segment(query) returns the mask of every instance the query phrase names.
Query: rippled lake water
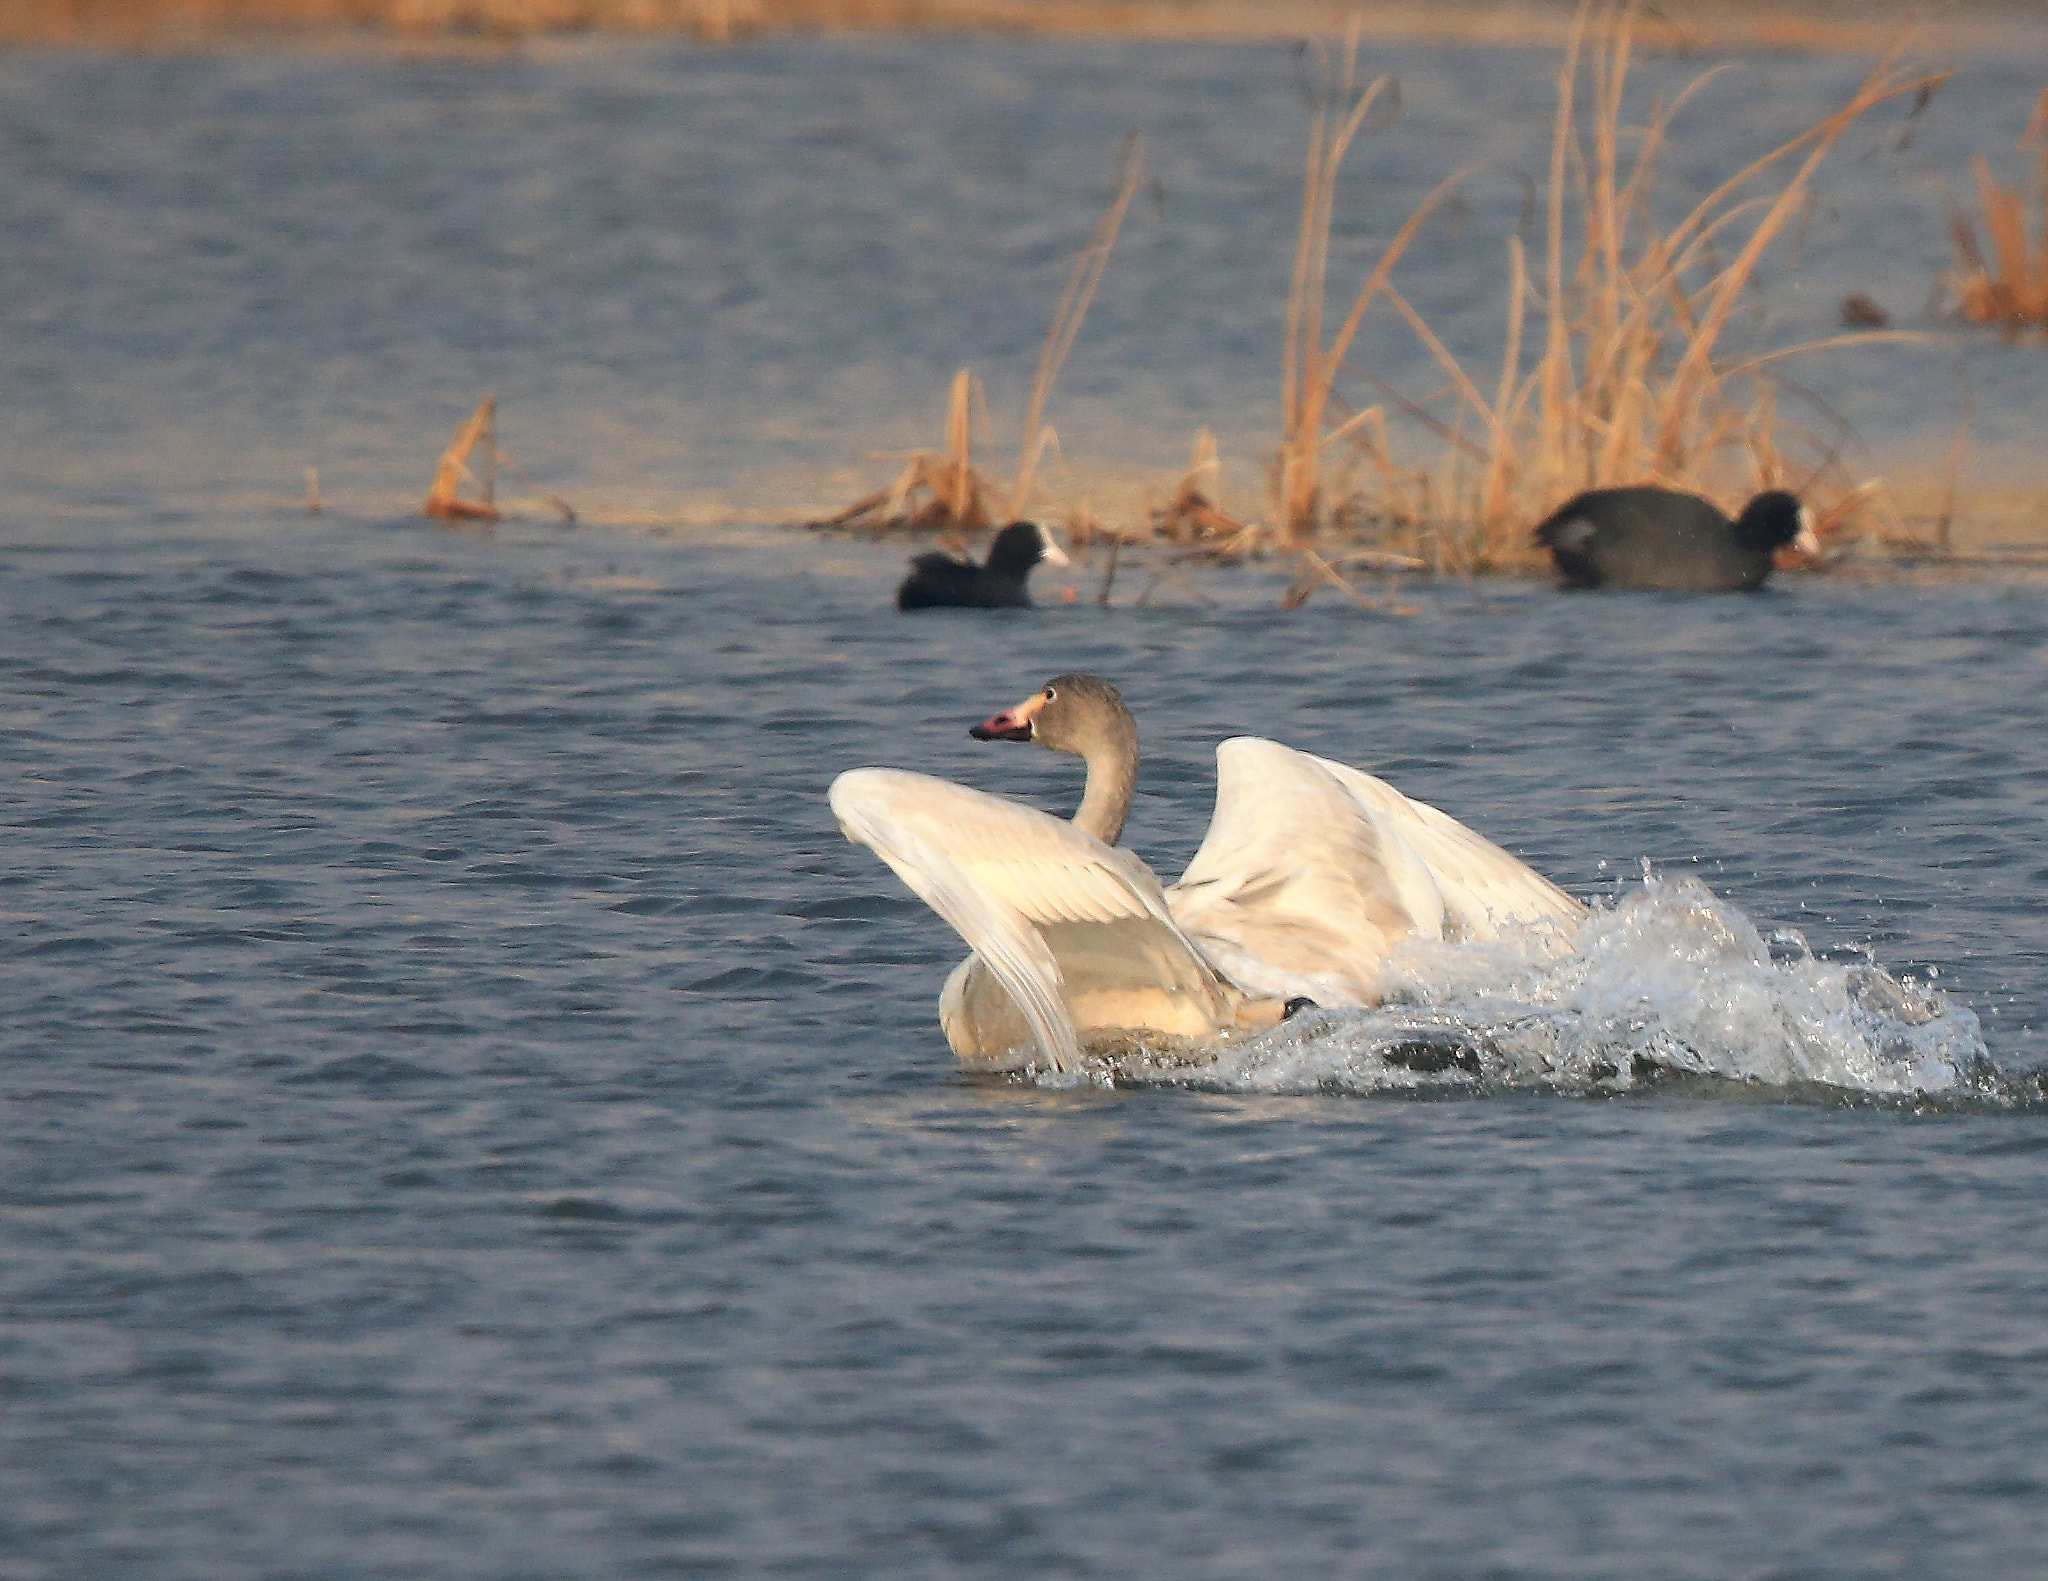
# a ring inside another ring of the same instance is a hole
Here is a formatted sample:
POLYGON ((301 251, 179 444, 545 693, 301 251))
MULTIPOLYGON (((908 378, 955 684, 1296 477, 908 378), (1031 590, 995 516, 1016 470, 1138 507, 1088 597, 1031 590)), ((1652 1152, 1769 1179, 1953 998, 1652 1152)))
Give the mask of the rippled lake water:
POLYGON ((76 523, 19 534, 0 560, 10 843, 0 1503, 8 1576, 831 1574, 2024 1575, 2039 1553, 2048 1351, 2039 1109, 1984 1103, 1858 1106, 1768 1087, 1398 1103, 1303 1087, 1055 1093, 959 1079, 933 1017, 953 937, 831 824, 822 790, 848 764, 906 763, 1064 807, 1075 776, 1052 754, 972 743, 963 726, 1070 664, 1120 678, 1150 738, 1132 843, 1174 872, 1205 824, 1213 741, 1250 729, 1368 766, 1477 823, 1583 895, 1626 894, 1643 855, 1837 960, 1876 959, 1975 1010, 2001 1067, 2038 1064, 2048 978, 2039 905, 2048 619, 2033 588, 1798 585, 1759 598, 1561 597, 1530 585, 1423 593, 1420 616, 1374 620, 1336 600, 1278 619, 1257 576, 1214 581, 1218 606, 899 618, 885 604, 901 551, 768 536, 669 544, 603 535, 455 538, 403 522, 76 523))
MULTIPOLYGON (((1 64, 16 245, 0 253, 10 414, 0 546, 5 996, 0 998, 0 1579, 751 1577, 2027 1578, 2048 1554, 2048 1113, 2048 927, 2042 919, 2048 617, 2038 585, 1792 579, 1759 598, 1561 597, 1534 583, 1409 589, 1412 617, 1373 616, 1331 596, 1279 616, 1277 572, 1187 573, 1208 600, 901 619, 887 605, 905 550, 739 526, 660 540, 602 528, 447 534, 383 509, 480 382, 536 424, 527 465, 602 493, 604 466, 730 507, 741 480, 828 469, 984 335, 1027 359, 1039 329, 1013 299, 1058 277, 1095 198, 982 225, 996 171, 1066 171, 1140 100, 1255 193, 1296 132, 1285 52, 787 41, 715 58, 664 49, 491 62, 13 57, 1 64), (912 766, 1066 810, 1078 776, 1052 754, 970 742, 964 727, 1073 667, 1118 680, 1147 738, 1130 844, 1170 876, 1200 840, 1217 738, 1256 732, 1384 774, 1609 907, 1571 980, 1431 979, 1409 1011, 1484 1026, 1486 1068, 1391 1080, 1371 1028, 1314 1022, 1198 1081, 1063 1091, 959 1077, 934 1021, 953 936, 830 823, 823 788, 845 766, 912 766), (1557 1055, 1601 1007, 1712 1056, 1679 1080, 1532 1084, 1499 1062, 1557 1055), (1880 975, 1900 997, 1854 1002, 1935 1041, 1862 1075, 1751 1034, 1880 975), (316 519, 261 504, 320 459, 341 507, 316 519), (843 164, 905 183, 872 206, 843 164), (978 223, 930 231, 936 189, 978 223)), ((1179 424, 1265 351, 1226 315, 1077 380, 1076 408, 1179 424)), ((1157 278, 1137 269, 1103 332, 1129 349, 1157 278)), ((1410 107, 1467 70, 1481 57, 1417 56, 1410 107)), ((1485 57, 1540 102, 1542 61, 1485 57)))

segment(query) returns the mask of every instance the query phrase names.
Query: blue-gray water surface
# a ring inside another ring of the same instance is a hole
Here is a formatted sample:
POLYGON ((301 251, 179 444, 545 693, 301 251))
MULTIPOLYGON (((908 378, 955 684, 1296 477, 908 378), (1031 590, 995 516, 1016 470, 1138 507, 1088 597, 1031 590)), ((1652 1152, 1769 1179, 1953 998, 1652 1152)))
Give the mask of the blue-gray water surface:
MULTIPOLYGON (((486 390, 499 394, 505 444, 526 470, 583 506, 703 518, 835 508, 892 471, 864 458, 937 442, 947 383, 964 363, 984 380, 1006 461, 1039 346, 1074 259, 1104 207, 1117 145, 1133 129, 1149 136, 1148 184, 1046 412, 1075 470, 1170 487, 1200 426, 1216 431, 1232 501, 1252 509, 1279 423, 1280 362, 1306 121, 1303 60, 1292 47, 898 36, 765 38, 728 51, 592 42, 413 60, 261 51, 142 58, 37 50, 0 57, 0 387, 9 391, 6 482, 14 500, 139 507, 298 495, 311 465, 329 497, 376 515, 423 489, 433 452, 486 390)), ((1732 350, 1834 337, 1845 293, 1868 293, 1922 338, 1788 361, 1785 408, 1868 482, 1944 459, 1963 419, 1976 462, 2017 449, 2017 483, 2031 487, 2043 361, 1927 316, 1953 255, 1947 217, 1978 153, 2015 184, 2033 165, 2016 151, 2048 64, 2048 41, 2019 33, 2004 51, 1957 57, 1926 32, 1918 59, 1956 74, 1918 115, 1901 100, 1846 134, 1728 332, 1732 350)), ((1456 199, 1418 238, 1394 280, 1489 390, 1504 334, 1508 248, 1548 171, 1557 60, 1549 50, 1367 48, 1361 69, 1397 76, 1400 114, 1353 147, 1337 207, 1330 292, 1344 298, 1423 195, 1463 168, 1456 199)), ((1659 158, 1658 216, 1669 225, 1733 172, 1841 106, 1872 62, 1789 52, 1726 57, 1642 50, 1630 82, 1637 117, 1718 67, 1680 115, 1659 158)), ((1384 398, 1365 372, 1422 401, 1444 374, 1396 316, 1369 315, 1338 395, 1356 405, 1384 398)))
POLYGON ((1216 606, 896 617, 886 603, 902 550, 769 537, 666 544, 600 534, 460 537, 409 524, 335 520, 56 527, 0 553, 0 672, 6 679, 5 1219, 0 1219, 0 1576, 63 1577, 1019 1576, 2018 1577, 2039 1572, 2048 1470, 2048 1243, 2038 1203, 2048 1134, 2038 1108, 1655 1093, 1605 1101, 1510 1093, 1440 1102, 1153 1089, 1065 1093, 962 1081, 934 1023, 953 936, 832 825, 822 791, 840 767, 893 762, 1066 806, 1075 775, 1050 753, 970 742, 963 726, 1072 665, 1120 679, 1150 740, 1131 842, 1171 874, 1205 825, 1213 741, 1249 729, 1366 766, 1479 825, 1582 894, 1608 894, 1644 855, 1814 944, 1938 982, 1981 1015, 1997 1062, 2029 1068, 2048 1006, 2040 884, 2048 621, 2035 588, 1797 585, 1758 598, 1562 597, 1532 585, 1431 591, 1401 620, 1332 600, 1280 618, 1258 574, 1207 583, 1216 606))
MULTIPOLYGON (((1302 108, 1285 49, 782 38, 731 51, 574 46, 482 59, 22 54, 0 58, 0 759, 0 972, 0 1581, 507 1581, 674 1576, 2005 1581, 2048 1564, 2048 1113, 2048 934, 2041 917, 2048 619, 2037 584, 1902 586, 1800 576, 1760 598, 1561 597, 1534 583, 1405 589, 1419 614, 1375 617, 1328 593, 1288 617, 1266 566, 1136 593, 1013 615, 896 617, 888 597, 906 550, 738 526, 654 540, 603 527, 452 535, 400 517, 457 417, 494 387, 512 451, 548 485, 681 520, 749 515, 880 446, 923 439, 958 363, 1026 368, 1125 127, 1152 131, 1160 199, 1127 237, 1053 411, 1072 454, 1165 467, 1206 421, 1246 469, 1268 439, 1302 108), (1131 844, 1171 877, 1200 840, 1218 738, 1249 731, 1359 765, 1469 821, 1581 895, 1634 905, 1647 858, 1670 894, 1698 879, 1782 950, 1795 929, 1830 971, 1866 960, 1983 1028, 1980 1080, 1929 1095, 1811 1083, 1644 1084, 1604 1098, 1445 1079, 1418 1100, 1339 1080, 1055 1090, 961 1079, 934 1020, 958 941, 829 820, 826 784, 854 764, 911 766, 1065 810, 1077 776, 1049 753, 969 742, 964 727, 1072 667, 1121 683, 1148 742, 1131 844), (322 468, 329 513, 287 513, 305 464, 322 468)), ((1520 171, 1541 170, 1550 60, 1534 54, 1406 53, 1404 121, 1354 173, 1367 236, 1466 158, 1496 163, 1410 287, 1466 346, 1484 344, 1520 171)), ((1919 122, 1870 130, 1764 299, 1792 329, 1825 327, 1843 288, 1917 301, 1946 249, 1931 183, 2019 135, 2041 63, 1976 59, 1919 122)), ((1670 165, 1690 191, 1755 137, 1812 120, 1863 68, 1778 55, 1748 62, 1670 165)), ((1884 437, 1927 417, 1932 376, 1851 364, 1833 393, 1884 437)), ((1984 431, 2028 438, 2040 363, 1967 344, 1984 431)))

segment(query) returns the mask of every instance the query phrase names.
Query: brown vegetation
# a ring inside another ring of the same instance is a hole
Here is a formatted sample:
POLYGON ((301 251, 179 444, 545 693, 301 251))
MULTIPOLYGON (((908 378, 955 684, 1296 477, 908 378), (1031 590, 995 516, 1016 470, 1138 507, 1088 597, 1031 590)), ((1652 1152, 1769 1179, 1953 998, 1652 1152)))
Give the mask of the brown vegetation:
MULTIPOLYGON (((1045 34, 1091 34, 1188 38, 1288 39, 1332 34, 1361 10, 1355 0, 0 0, 0 42, 170 44, 262 33, 387 34, 410 45, 430 39, 509 40, 583 31, 678 34, 719 42, 757 32, 809 29, 982 29, 1045 34)), ((1910 0, 1874 0, 1869 6, 1773 4, 1765 0, 1694 0, 1678 19, 1660 25, 1684 47, 1867 49, 1873 11, 1904 15, 1910 0)), ((1460 3, 1397 0, 1368 8, 1363 23, 1369 37, 1382 41, 1549 45, 1569 33, 1572 7, 1564 0, 1464 0, 1460 3)), ((1946 32, 1985 34, 1997 28, 1996 18, 1956 19, 1944 18, 1946 32)))
POLYGON ((485 396, 471 416, 460 425, 452 442, 439 458, 421 513, 434 519, 495 522, 503 518, 495 503, 495 396, 485 396), (469 460, 480 444, 484 450, 487 465, 481 479, 469 468, 469 460), (483 496, 479 501, 461 497, 460 490, 465 481, 478 482, 483 496))
POLYGON ((1959 261, 1947 278, 1959 316, 1971 322, 1996 326, 2010 335, 2048 328, 2048 90, 2043 90, 2018 149, 2033 162, 2032 202, 2037 216, 2029 236, 2026 195, 2019 185, 2003 187, 1994 179, 1988 159, 1979 154, 1971 162, 1987 247, 1980 247, 1974 225, 1960 207, 1951 207, 1950 231, 1959 261))
MULTIPOLYGON (((1398 234, 1356 300, 1384 299, 1427 349, 1448 382, 1448 411, 1388 392, 1393 414, 1420 420, 1442 443, 1442 460, 1422 468, 1398 464, 1391 449, 1387 407, 1372 406, 1321 432, 1320 449, 1344 439, 1361 480, 1341 499, 1300 486, 1320 418, 1311 403, 1336 378, 1359 304, 1321 361, 1295 344, 1315 312, 1319 241, 1309 233, 1329 220, 1313 193, 1332 178, 1311 156, 1298 287, 1310 300, 1290 314, 1290 365, 1309 368, 1290 393, 1279 499, 1290 538, 1344 525, 1452 572, 1529 564, 1528 526, 1565 498, 1586 488, 1652 481, 1730 501, 1760 488, 1803 484, 1821 494, 1820 507, 1869 494, 1780 410, 1771 366, 1779 359, 1873 337, 1847 336, 1755 353, 1726 353, 1722 339, 1767 250, 1802 209, 1821 161, 1852 124, 1879 104, 1916 92, 1923 100, 1940 79, 1904 73, 1887 57, 1842 108, 1731 176, 1669 225, 1652 212, 1655 171, 1676 114, 1715 74, 1705 73, 1634 132, 1623 119, 1638 10, 1622 0, 1587 0, 1560 70, 1540 259, 1532 271, 1521 238, 1509 238, 1506 342, 1489 395, 1387 277, 1415 222, 1398 234), (1787 449, 1819 451, 1795 477, 1787 449)), ((1442 197, 1441 187, 1416 212, 1423 217, 1442 197)), ((1322 143, 1341 158, 1344 136, 1322 143)))
POLYGON ((1411 215, 1381 255, 1335 332, 1326 340, 1323 333, 1330 240, 1337 184, 1345 154, 1376 104, 1389 95, 1392 80, 1381 76, 1361 85, 1358 75, 1359 30, 1352 26, 1340 51, 1317 48, 1317 89, 1312 103, 1302 200, 1288 304, 1283 359, 1282 438, 1274 466, 1275 536, 1280 547, 1292 550, 1316 535, 1326 521, 1322 458, 1328 445, 1352 431, 1364 417, 1350 418, 1333 433, 1326 426, 1336 382, 1368 308, 1387 287, 1389 273, 1459 177, 1441 183, 1411 215))
MULTIPOLYGON (((421 511, 426 517, 443 520, 494 523, 504 519, 506 513, 496 503, 496 472, 500 466, 531 483, 498 444, 495 396, 486 396, 458 429, 453 440, 440 457, 421 511), (480 500, 463 497, 461 490, 464 482, 476 482, 483 493, 480 500), (485 465, 481 478, 469 467, 470 458, 481 449, 485 465)), ((574 508, 563 498, 536 487, 536 493, 570 525, 578 521, 574 508)), ((309 469, 309 488, 313 512, 319 510, 317 478, 309 469)))
POLYGON ((950 385, 942 449, 909 453, 902 471, 888 487, 862 497, 841 512, 812 524, 820 528, 841 528, 878 534, 887 532, 975 534, 989 530, 995 519, 989 503, 994 487, 973 464, 973 408, 981 399, 980 387, 969 369, 961 368, 950 385))
MULTIPOLYGON (((1205 433, 1173 498, 1135 534, 1105 532, 1085 505, 1069 513, 1077 549, 1101 535, 1118 550, 1137 537, 1170 548, 1171 558, 1230 559, 1274 549, 1297 556, 1291 604, 1328 585, 1384 609, 1351 586, 1343 568, 1421 567, 1455 574, 1536 566, 1529 526, 1581 489, 1651 481, 1733 503, 1764 487, 1798 487, 1834 529, 1875 498, 1877 484, 1851 476, 1828 446, 1782 413, 1774 366, 1781 358, 1875 338, 1866 333, 1762 350, 1727 350, 1727 332, 1767 253, 1811 200, 1813 178, 1830 150, 1863 115, 1906 94, 1926 100, 1939 80, 1881 61, 1842 108, 1737 171, 1674 219, 1659 216, 1654 179, 1678 114, 1716 73, 1705 72, 1638 126, 1627 115, 1639 9, 1631 0, 1583 0, 1561 65, 1537 260, 1519 235, 1507 240, 1506 325, 1499 367, 1482 387, 1396 286, 1396 267, 1464 174, 1449 175, 1417 206, 1378 255, 1335 322, 1325 308, 1340 167, 1356 138, 1393 98, 1390 82, 1359 74, 1360 30, 1319 51, 1283 351, 1282 431, 1270 472, 1271 522, 1241 522, 1217 505, 1218 456, 1205 433), (1368 312, 1382 303, 1405 323, 1444 376, 1444 390, 1413 400, 1349 363, 1368 312), (1371 385, 1381 398, 1353 409, 1339 391, 1347 381, 1371 385), (1418 427, 1427 435, 1419 462, 1398 440, 1418 427)), ((954 384, 945 450, 914 456, 896 483, 835 518, 835 524, 974 531, 994 524, 991 486, 974 470, 968 450, 973 383, 964 369, 954 384)), ((1006 519, 1022 512, 1036 459, 1053 437, 1040 421, 1045 393, 1078 329, 1136 179, 1128 156, 1118 195, 1075 271, 1041 361, 1006 519)))
POLYGON ((1208 429, 1198 431, 1191 450, 1189 466, 1167 504, 1149 513, 1150 533, 1176 545, 1191 546, 1213 558, 1230 559, 1248 552, 1260 535, 1259 527, 1226 513, 1220 502, 1221 463, 1215 438, 1208 429))

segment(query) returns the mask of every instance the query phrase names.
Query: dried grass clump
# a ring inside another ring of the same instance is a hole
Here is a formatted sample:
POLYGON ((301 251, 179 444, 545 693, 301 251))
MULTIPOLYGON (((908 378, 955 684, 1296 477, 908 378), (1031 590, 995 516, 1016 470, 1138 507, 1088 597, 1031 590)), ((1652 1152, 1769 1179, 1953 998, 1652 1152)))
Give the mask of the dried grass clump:
POLYGON ((990 503, 996 489, 973 464, 973 408, 982 399, 979 384, 967 368, 960 369, 949 390, 943 448, 908 454, 902 471, 888 487, 863 497, 837 514, 812 524, 820 528, 843 528, 878 535, 891 532, 975 534, 988 530, 995 519, 990 503))
POLYGON ((1995 326, 2010 336, 2048 328, 2048 90, 2043 90, 2019 144, 2019 153, 2031 155, 2034 166, 2032 202, 2038 216, 2029 235, 2027 196, 2019 185, 2004 188, 1994 179, 1988 159, 1978 154, 1971 163, 1988 249, 1980 246, 1969 216, 1952 205, 1948 228, 1959 260, 1946 279, 1960 317, 1970 322, 1995 326))
MULTIPOLYGON (((1587 488, 1651 481, 1728 500, 1790 479, 1787 447, 1823 450, 1813 436, 1781 416, 1771 364, 1785 356, 1884 337, 1848 335, 1757 353, 1724 353, 1721 341, 1766 252, 1808 201, 1815 172, 1844 132, 1880 103, 1918 92, 1923 103, 1940 78, 1905 74, 1887 57, 1840 110, 1733 174, 1669 226, 1652 211, 1656 166, 1676 114, 1717 72, 1703 73, 1636 131, 1623 122, 1637 8, 1631 0, 1585 0, 1559 75, 1541 261, 1532 272, 1520 237, 1509 240, 1508 320, 1501 363, 1487 393, 1386 276, 1417 223, 1441 201, 1445 186, 1432 193, 1388 249, 1321 363, 1306 362, 1304 323, 1316 310, 1321 231, 1329 219, 1312 194, 1335 178, 1318 166, 1314 131, 1304 220, 1302 309, 1290 311, 1290 370, 1301 360, 1307 401, 1330 388, 1364 304, 1382 297, 1420 340, 1448 380, 1448 412, 1386 392, 1393 411, 1425 425, 1443 445, 1443 460, 1422 472, 1394 461, 1385 407, 1373 406, 1330 428, 1317 411, 1290 407, 1280 469, 1282 501, 1293 534, 1340 523, 1453 572, 1533 565, 1528 528, 1562 500, 1587 488), (1333 502, 1304 488, 1302 461, 1319 432, 1320 448, 1345 439, 1354 451, 1355 492, 1333 502)), ((1854 483, 1825 452, 1813 468, 1823 493, 1847 494, 1854 483)), ((1355 109, 1321 145, 1338 156, 1363 112, 1355 109)))
MULTIPOLYGON (((443 520, 494 523, 504 519, 506 513, 496 503, 496 474, 500 465, 534 487, 526 474, 514 464, 498 443, 495 396, 486 395, 469 418, 460 425, 450 446, 442 453, 420 512, 426 517, 443 520), (470 458, 481 448, 485 468, 480 478, 469 466, 470 458), (465 483, 475 483, 482 491, 482 499, 465 498, 460 491, 465 483)), ((574 524, 579 518, 567 500, 534 486, 537 494, 568 523, 574 524)), ((309 473, 309 489, 318 511, 317 479, 309 473)))
POLYGON ((1192 549, 1209 558, 1232 561, 1259 551, 1266 536, 1262 528, 1229 514, 1220 505, 1221 464, 1213 432, 1205 428, 1197 432, 1191 451, 1189 466, 1168 503, 1149 512, 1149 528, 1154 537, 1192 549))
POLYGON ((496 415, 495 396, 486 396, 468 419, 460 425, 451 444, 439 458, 421 513, 434 519, 495 522, 503 518, 495 503, 496 415), (484 448, 485 470, 481 479, 470 469, 469 460, 480 444, 484 448), (479 501, 461 497, 460 490, 464 482, 476 482, 484 495, 479 501))

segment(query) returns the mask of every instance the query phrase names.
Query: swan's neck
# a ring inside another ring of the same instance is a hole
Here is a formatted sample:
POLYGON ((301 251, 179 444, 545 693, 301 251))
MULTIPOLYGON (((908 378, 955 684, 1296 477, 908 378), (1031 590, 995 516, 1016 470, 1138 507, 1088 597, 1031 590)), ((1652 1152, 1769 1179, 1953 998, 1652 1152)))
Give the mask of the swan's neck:
POLYGON ((1113 847, 1119 840, 1130 810, 1134 794, 1139 747, 1134 724, 1119 719, 1117 728, 1094 741, 1082 753, 1087 773, 1084 797, 1072 820, 1076 827, 1113 847))

